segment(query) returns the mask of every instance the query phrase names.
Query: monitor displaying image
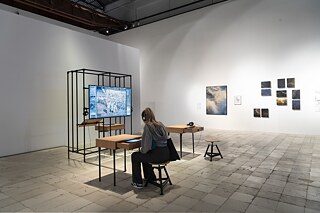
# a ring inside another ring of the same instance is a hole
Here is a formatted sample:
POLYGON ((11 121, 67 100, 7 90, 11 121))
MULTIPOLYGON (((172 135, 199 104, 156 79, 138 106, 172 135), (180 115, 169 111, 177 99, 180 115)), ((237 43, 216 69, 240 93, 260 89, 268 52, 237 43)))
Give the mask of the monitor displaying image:
POLYGON ((131 115, 131 88, 111 87, 103 86, 89 85, 89 119, 98 118, 103 118, 121 116, 127 116, 131 115))

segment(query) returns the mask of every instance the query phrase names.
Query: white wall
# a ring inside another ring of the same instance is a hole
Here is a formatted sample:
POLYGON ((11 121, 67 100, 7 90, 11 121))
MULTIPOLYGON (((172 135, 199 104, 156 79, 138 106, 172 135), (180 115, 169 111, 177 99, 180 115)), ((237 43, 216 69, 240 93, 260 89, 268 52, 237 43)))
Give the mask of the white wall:
POLYGON ((133 99, 134 113, 133 124, 138 123, 138 126, 134 125, 134 131, 140 130, 140 97, 139 50, 99 38, 33 19, 4 10, 0 10, 0 95, 1 99, 0 106, 0 156, 15 154, 46 148, 67 145, 67 126, 66 83, 67 71, 83 68, 102 70, 133 75, 133 99))
POLYGON ((112 36, 111 40, 141 49, 141 107, 150 106, 154 108, 158 118, 167 124, 177 124, 192 121, 211 129, 251 130, 290 133, 320 134, 320 112, 315 112, 315 90, 320 90, 320 0, 237 0, 215 6, 205 8, 112 36), (228 85, 228 115, 206 115, 206 86, 228 85), (276 106, 277 78, 296 78, 296 89, 301 89, 301 111, 295 111, 291 110, 291 88, 287 106, 276 106), (260 92, 260 82, 272 80, 272 97, 261 97, 260 92), (253 108, 269 108, 271 118, 253 118, 253 108), (233 99, 236 94, 242 96, 242 105, 234 105, 233 99))

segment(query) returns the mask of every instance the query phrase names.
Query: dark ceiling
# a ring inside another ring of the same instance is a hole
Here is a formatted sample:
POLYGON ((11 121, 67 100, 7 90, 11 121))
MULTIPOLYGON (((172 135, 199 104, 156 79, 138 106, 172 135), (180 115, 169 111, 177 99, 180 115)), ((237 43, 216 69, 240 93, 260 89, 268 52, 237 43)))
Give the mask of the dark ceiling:
POLYGON ((109 35, 128 30, 147 24, 188 12, 208 6, 225 2, 231 0, 0 0, 1 3, 37 14, 63 22, 94 31, 98 32, 105 35, 109 35))

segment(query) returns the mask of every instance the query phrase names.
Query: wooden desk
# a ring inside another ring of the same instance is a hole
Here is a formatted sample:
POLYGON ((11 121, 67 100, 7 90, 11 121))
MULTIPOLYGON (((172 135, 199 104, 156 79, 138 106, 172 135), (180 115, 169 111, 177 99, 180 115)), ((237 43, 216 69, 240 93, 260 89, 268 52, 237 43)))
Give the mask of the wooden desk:
POLYGON ((186 125, 175 125, 171 126, 167 126, 166 129, 166 130, 169 134, 172 133, 179 133, 180 135, 180 156, 182 159, 182 134, 185 133, 192 133, 192 137, 193 151, 194 154, 194 133, 196 132, 203 131, 204 129, 204 127, 199 126, 195 126, 191 127, 186 125))
POLYGON ((115 157, 116 149, 123 148, 124 150, 124 167, 126 172, 126 150, 130 150, 132 149, 141 147, 141 142, 134 142, 128 143, 124 141, 128 141, 127 140, 140 138, 143 136, 139 135, 121 134, 122 135, 117 135, 108 137, 100 138, 96 139, 96 146, 98 147, 99 157, 99 180, 101 183, 101 148, 105 148, 112 149, 113 153, 113 168, 114 182, 114 186, 116 186, 116 163, 115 157))

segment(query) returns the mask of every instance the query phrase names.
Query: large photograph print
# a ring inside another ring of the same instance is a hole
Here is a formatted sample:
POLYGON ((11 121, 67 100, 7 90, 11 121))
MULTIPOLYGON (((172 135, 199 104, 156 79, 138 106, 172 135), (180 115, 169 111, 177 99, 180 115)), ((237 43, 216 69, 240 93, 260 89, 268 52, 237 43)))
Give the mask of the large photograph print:
POLYGON ((207 86, 206 89, 206 114, 213 115, 227 115, 227 86, 207 86))

